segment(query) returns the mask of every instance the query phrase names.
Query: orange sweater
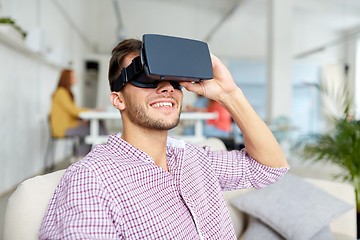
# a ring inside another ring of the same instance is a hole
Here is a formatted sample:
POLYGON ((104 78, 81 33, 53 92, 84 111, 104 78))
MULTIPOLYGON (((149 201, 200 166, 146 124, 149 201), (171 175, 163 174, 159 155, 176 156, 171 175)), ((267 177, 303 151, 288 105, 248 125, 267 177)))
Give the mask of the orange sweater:
POLYGON ((56 90, 53 96, 50 117, 51 123, 50 121, 51 126, 52 134, 57 137, 64 137, 67 129, 77 127, 80 123, 78 118, 80 112, 90 110, 86 108, 81 108, 77 107, 75 103, 72 99, 70 94, 65 88, 61 87, 56 90))
POLYGON ((232 128, 232 126, 231 115, 227 112, 225 108, 224 108, 218 103, 214 101, 207 109, 208 112, 215 112, 218 114, 218 118, 216 119, 211 119, 206 121, 206 124, 211 125, 213 125, 219 129, 224 131, 227 132, 231 132, 232 128))

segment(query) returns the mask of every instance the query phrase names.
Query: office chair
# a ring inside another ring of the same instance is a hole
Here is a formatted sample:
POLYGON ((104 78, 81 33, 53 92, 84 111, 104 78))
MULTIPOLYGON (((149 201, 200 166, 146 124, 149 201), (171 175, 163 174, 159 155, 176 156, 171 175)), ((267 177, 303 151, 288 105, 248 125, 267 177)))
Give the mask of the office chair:
POLYGON ((57 137, 52 134, 50 116, 49 114, 48 119, 48 126, 49 138, 44 158, 44 166, 45 172, 50 172, 54 167, 54 159, 56 147, 56 143, 60 140, 68 139, 71 140, 72 144, 72 156, 75 156, 76 154, 79 142, 79 137, 75 136, 71 136, 57 137))

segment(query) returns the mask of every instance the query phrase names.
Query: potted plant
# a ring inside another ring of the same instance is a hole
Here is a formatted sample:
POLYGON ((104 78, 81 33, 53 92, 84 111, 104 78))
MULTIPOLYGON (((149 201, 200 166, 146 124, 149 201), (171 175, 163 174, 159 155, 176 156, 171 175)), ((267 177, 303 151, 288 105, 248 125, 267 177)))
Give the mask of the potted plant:
MULTIPOLYGON (((327 123, 328 129, 322 133, 316 133, 310 134, 301 138, 297 141, 295 149, 304 159, 319 162, 330 162, 341 167, 343 171, 334 177, 350 183, 354 186, 356 196, 358 227, 358 236, 359 238, 360 204, 360 121, 356 121, 351 113, 353 101, 353 96, 349 82, 342 78, 337 80, 338 85, 335 88, 330 82, 323 79, 322 84, 315 86, 319 89, 324 105, 328 105, 334 111, 329 111, 325 112, 325 117, 328 121, 327 123)), ((337 74, 331 73, 332 77, 337 74)))
POLYGON ((335 177, 347 182, 349 182, 354 186, 356 194, 357 210, 360 211, 360 122, 352 120, 348 118, 342 119, 334 119, 335 126, 334 130, 321 134, 313 134, 301 139, 302 148, 301 155, 306 159, 310 159, 313 161, 324 161, 333 163, 341 167, 344 171, 335 176, 335 177))
POLYGON ((5 24, 2 26, 8 26, 12 28, 21 35, 21 38, 24 39, 26 38, 27 34, 21 27, 17 25, 13 19, 9 17, 2 17, 4 18, 0 18, 0 24, 5 24))

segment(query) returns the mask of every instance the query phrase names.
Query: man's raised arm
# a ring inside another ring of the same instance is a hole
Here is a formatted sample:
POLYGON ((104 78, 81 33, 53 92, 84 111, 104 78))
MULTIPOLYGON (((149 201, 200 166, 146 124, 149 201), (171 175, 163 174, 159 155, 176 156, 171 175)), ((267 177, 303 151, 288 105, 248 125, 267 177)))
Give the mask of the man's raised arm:
POLYGON ((258 115, 249 103, 242 92, 242 91, 235 83, 229 71, 216 56, 212 55, 211 57, 212 61, 214 76, 213 80, 207 80, 200 83, 183 82, 180 84, 188 90, 214 100, 221 104, 231 115, 237 125, 240 129, 243 135, 245 147, 250 156, 260 163, 270 167, 288 167, 288 165, 284 154, 279 144, 266 124, 258 115))

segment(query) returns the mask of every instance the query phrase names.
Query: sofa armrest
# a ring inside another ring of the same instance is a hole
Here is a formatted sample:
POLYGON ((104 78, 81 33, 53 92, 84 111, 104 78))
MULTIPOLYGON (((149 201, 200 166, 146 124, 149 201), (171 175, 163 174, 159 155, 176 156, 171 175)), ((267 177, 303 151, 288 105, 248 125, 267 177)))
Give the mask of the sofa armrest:
POLYGON ((247 223, 247 215, 243 212, 234 207, 230 202, 233 199, 237 198, 237 197, 250 191, 253 191, 250 189, 238 189, 240 190, 228 191, 223 191, 223 195, 226 202, 233 225, 237 238, 238 239, 242 236, 245 231, 247 223))

